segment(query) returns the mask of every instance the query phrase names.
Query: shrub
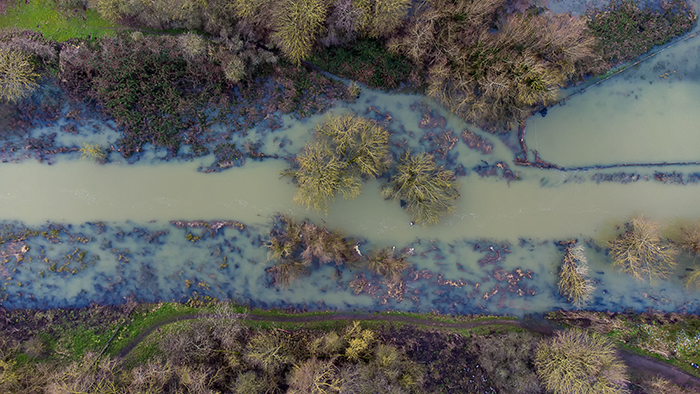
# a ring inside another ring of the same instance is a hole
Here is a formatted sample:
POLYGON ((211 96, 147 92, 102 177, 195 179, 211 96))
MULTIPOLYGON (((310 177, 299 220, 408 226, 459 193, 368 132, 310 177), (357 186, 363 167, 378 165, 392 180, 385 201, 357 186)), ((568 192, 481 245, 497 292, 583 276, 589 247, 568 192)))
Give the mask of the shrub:
POLYGON ((493 384, 502 392, 512 394, 529 394, 542 393, 543 389, 540 385, 534 366, 535 360, 535 351, 539 342, 532 334, 525 332, 510 332, 503 335, 484 337, 478 337, 475 342, 475 349, 479 362, 488 374, 493 384))
POLYGON ((117 22, 121 17, 126 4, 124 0, 91 0, 90 3, 91 7, 95 9, 103 18, 113 23, 117 22))
POLYGON ((385 38, 394 33, 403 21, 403 19, 407 14, 411 0, 373 0, 362 2, 367 4, 366 9, 369 15, 369 22, 365 26, 366 34, 372 38, 385 38))
POLYGON ((282 174, 293 177, 297 187, 296 202, 318 210, 326 210, 329 204, 339 192, 347 199, 353 198, 360 194, 362 177, 375 177, 386 171, 390 160, 388 143, 389 133, 374 121, 353 115, 332 116, 317 128, 314 139, 305 146, 302 151, 295 159, 294 166, 282 174))
POLYGON ((603 394, 624 393, 627 380, 626 368, 623 362, 616 356, 614 346, 598 333, 587 334, 577 330, 559 331, 554 338, 542 341, 537 350, 535 363, 540 377, 546 389, 555 394, 573 393, 582 394, 603 394))
POLYGON ((396 173, 392 175, 389 184, 384 187, 382 192, 386 198, 402 200, 406 210, 415 222, 424 225, 436 224, 441 217, 454 211, 454 202, 459 196, 453 172, 437 166, 434 158, 426 153, 414 155, 409 151, 402 156, 396 168, 396 173))
POLYGON ((235 56, 231 58, 231 59, 225 67, 224 72, 226 79, 234 83, 240 82, 246 75, 245 64, 239 57, 235 56))
POLYGON ((210 326, 202 322, 195 322, 179 330, 172 330, 159 341, 159 346, 167 361, 173 365, 178 366, 182 365, 195 366, 208 362, 215 354, 217 347, 216 343, 211 335, 210 326))
POLYGON ((661 241, 659 223, 640 217, 635 217, 630 222, 625 224, 625 232, 612 241, 608 242, 608 246, 613 263, 613 267, 617 267, 622 271, 626 272, 638 280, 648 279, 652 285, 658 279, 667 279, 671 269, 676 266, 676 257, 679 251, 672 245, 661 241))
POLYGON ((346 94, 348 101, 353 102, 355 102, 357 98, 361 95, 361 89, 359 85, 354 81, 351 81, 348 85, 346 90, 346 94))
POLYGON ((362 329, 358 321, 352 321, 354 322, 345 329, 344 338, 347 341, 348 345, 345 351, 345 357, 352 362, 356 362, 362 359, 369 359, 376 344, 377 336, 375 332, 369 329, 362 329))
POLYGON ((578 308, 583 306, 592 298, 592 292, 595 288, 591 280, 587 278, 588 269, 588 265, 583 246, 579 245, 574 242, 566 247, 566 249, 559 275, 559 281, 558 286, 560 293, 578 308))
POLYGON ((640 385, 644 389, 646 394, 690 394, 694 392, 683 388, 665 379, 660 377, 655 378, 649 379, 644 380, 640 385))
POLYGON ((310 345, 310 349, 312 354, 319 357, 333 357, 341 354, 347 344, 344 338, 339 335, 335 332, 329 332, 311 342, 310 345))
POLYGON ((680 227, 678 231, 677 238, 678 238, 676 242, 681 249, 690 253, 695 254, 700 254, 700 221, 695 222, 689 222, 683 223, 680 227))
POLYGON ((47 387, 47 392, 54 394, 94 393, 109 394, 116 394, 120 392, 116 377, 116 361, 107 359, 97 359, 94 354, 86 354, 81 362, 74 362, 62 370, 56 373, 47 387))
POLYGON ((30 57, 18 51, 0 48, 0 100, 8 102, 16 102, 30 95, 37 86, 36 79, 39 75, 35 73, 30 57))
POLYGON ((265 379, 261 378, 253 371, 249 371, 247 372, 239 373, 234 384, 233 394, 265 394, 271 387, 265 379))
POLYGON ((273 35, 273 39, 277 42, 282 51, 293 63, 300 64, 301 60, 308 58, 311 54, 319 32, 322 27, 326 17, 327 7, 324 0, 285 0, 277 17, 277 26, 273 35))
POLYGON ((679 36, 691 30, 697 20, 697 16, 693 8, 692 3, 681 0, 661 1, 657 10, 650 7, 641 9, 637 0, 612 0, 609 5, 601 9, 591 9, 587 14, 589 28, 594 36, 598 38, 596 49, 604 59, 612 63, 629 61, 649 51, 656 45, 662 45, 674 37, 679 36))
POLYGON ((202 58, 207 54, 208 50, 208 45, 206 40, 198 35, 190 32, 189 33, 183 34, 178 37, 178 41, 185 58, 190 61, 197 59, 202 58))

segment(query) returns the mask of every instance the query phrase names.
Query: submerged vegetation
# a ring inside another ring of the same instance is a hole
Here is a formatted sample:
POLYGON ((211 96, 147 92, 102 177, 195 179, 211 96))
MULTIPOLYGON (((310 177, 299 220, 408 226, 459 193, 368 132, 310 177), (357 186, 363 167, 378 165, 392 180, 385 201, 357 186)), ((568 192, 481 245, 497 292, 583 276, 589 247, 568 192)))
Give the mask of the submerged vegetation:
POLYGON ((100 163, 104 162, 107 156, 107 152, 103 148, 97 144, 83 143, 83 145, 80 149, 81 154, 81 158, 93 161, 100 163))
POLYGON ((330 231, 324 227, 320 227, 308 221, 298 222, 288 216, 280 215, 275 218, 275 222, 265 245, 269 249, 268 258, 279 263, 266 271, 272 275, 274 283, 283 286, 288 286, 297 278, 307 272, 310 266, 331 263, 341 265, 349 261, 358 260, 361 256, 350 246, 354 243, 345 237, 339 230, 330 231))
POLYGON ((371 271, 386 278, 391 283, 395 283, 400 282, 402 273, 408 268, 405 256, 397 256, 395 250, 381 249, 371 255, 368 259, 368 266, 371 271))
POLYGON ((634 218, 624 225, 624 233, 608 243, 613 266, 631 275, 639 281, 647 280, 653 285, 657 280, 668 278, 671 269, 675 268, 678 251, 674 244, 663 241, 661 237, 659 223, 653 221, 640 216, 634 218))

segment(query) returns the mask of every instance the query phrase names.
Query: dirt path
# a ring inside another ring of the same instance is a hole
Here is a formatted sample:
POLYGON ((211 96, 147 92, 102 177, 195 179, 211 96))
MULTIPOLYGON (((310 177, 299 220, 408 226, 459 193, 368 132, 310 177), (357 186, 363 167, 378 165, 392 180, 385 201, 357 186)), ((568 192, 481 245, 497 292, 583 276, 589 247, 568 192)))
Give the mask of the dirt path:
MULTIPOLYGON (((251 321, 287 323, 302 323, 336 321, 351 321, 355 320, 364 321, 396 322, 407 323, 424 327, 469 329, 477 327, 500 326, 518 327, 545 335, 552 335, 560 328, 546 321, 498 319, 492 319, 458 323, 444 322, 399 315, 382 315, 358 313, 340 313, 331 314, 304 316, 276 316, 252 314, 239 314, 232 316, 251 321)), ((674 366, 650 357, 638 355, 621 348, 619 354, 633 372, 641 376, 659 376, 700 393, 700 378, 695 377, 674 366)), ((195 314, 179 316, 161 321, 153 325, 131 340, 115 357, 122 358, 126 356, 141 342, 156 329, 175 322, 205 318, 206 315, 195 314)))

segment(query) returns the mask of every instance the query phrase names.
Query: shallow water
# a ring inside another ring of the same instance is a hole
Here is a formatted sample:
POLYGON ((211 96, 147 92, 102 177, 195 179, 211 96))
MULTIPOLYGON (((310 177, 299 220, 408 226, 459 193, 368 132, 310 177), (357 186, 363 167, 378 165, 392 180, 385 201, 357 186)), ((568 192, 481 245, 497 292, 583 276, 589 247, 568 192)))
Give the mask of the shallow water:
MULTIPOLYGON (((380 198, 381 181, 368 181, 359 199, 334 201, 327 214, 311 212, 293 203, 294 186, 279 174, 287 165, 283 158, 296 154, 325 114, 301 121, 282 116, 283 127, 273 132, 262 128, 234 138, 234 142, 265 140, 262 152, 280 158, 254 161, 220 172, 205 173, 215 160, 212 156, 191 159, 185 154, 169 162, 162 160, 166 152, 151 149, 132 165, 114 152, 105 166, 78 160, 79 153, 61 155, 52 166, 32 160, 0 164, 0 216, 8 233, 25 226, 37 231, 57 230, 58 238, 37 234, 25 241, 30 248, 22 262, 10 255, 0 267, 6 307, 82 306, 93 301, 119 303, 132 294, 145 301, 182 300, 201 295, 228 298, 253 305, 321 309, 366 310, 389 309, 459 313, 487 312, 518 315, 570 307, 557 293, 555 282, 563 250, 554 241, 576 238, 587 243, 592 277, 598 283, 591 308, 621 310, 625 308, 698 311, 697 291, 683 289, 681 278, 692 263, 683 259, 672 279, 654 288, 610 269, 608 256, 599 247, 616 232, 615 227, 638 213, 673 224, 680 218, 700 218, 698 166, 664 167, 663 172, 680 174, 682 183, 658 180, 657 168, 637 167, 620 179, 620 170, 556 171, 514 166, 514 153, 504 142, 433 107, 433 120, 445 116, 445 125, 423 130, 418 126, 430 107, 415 107, 423 98, 409 95, 390 95, 366 90, 356 104, 332 110, 335 114, 350 111, 379 120, 392 132, 392 153, 408 148, 437 153, 440 164, 457 172, 462 196, 454 213, 432 227, 412 226, 398 203, 380 198), (391 246, 406 253, 413 268, 404 275, 405 286, 399 297, 382 280, 359 268, 325 266, 312 269, 310 276, 283 290, 274 287, 264 269, 270 267, 263 244, 276 212, 341 229, 359 242, 362 253, 391 246), (243 231, 228 227, 213 235, 202 229, 178 229, 170 220, 238 220, 247 226, 243 231), (459 138, 453 146, 443 144, 468 129, 494 144, 491 154, 469 149, 459 138), (504 168, 517 172, 517 180, 506 180, 504 168)), ((548 160, 567 167, 637 162, 699 160, 693 151, 700 137, 688 131, 696 120, 697 84, 689 79, 646 82, 644 66, 626 76, 620 76, 569 100, 567 106, 552 109, 546 118, 535 117, 528 122, 528 144, 548 160)), ((35 139, 55 131, 62 146, 79 146, 83 141, 111 144, 118 135, 96 120, 87 121, 75 136, 60 132, 61 119, 54 125, 45 125, 30 132, 35 139)), ((676 65, 670 55, 666 69, 690 70, 694 47, 689 43, 676 65)))
POLYGON ((698 162, 700 158, 696 147, 700 144, 700 135, 697 131, 700 118, 698 107, 700 100, 700 35, 667 49, 647 61, 627 70, 597 86, 590 87, 584 94, 578 94, 565 101, 565 105, 550 108, 545 118, 537 115, 527 121, 527 142, 529 148, 537 150, 544 160, 566 167, 572 167, 629 163, 698 162))

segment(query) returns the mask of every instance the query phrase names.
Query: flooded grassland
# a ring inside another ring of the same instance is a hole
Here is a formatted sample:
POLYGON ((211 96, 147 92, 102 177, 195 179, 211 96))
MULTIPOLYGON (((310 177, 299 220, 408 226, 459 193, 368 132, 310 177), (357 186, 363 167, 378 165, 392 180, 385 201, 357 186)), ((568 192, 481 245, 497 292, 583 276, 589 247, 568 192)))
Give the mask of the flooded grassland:
MULTIPOLYGON (((118 135, 106 121, 87 118, 71 134, 62 130, 69 107, 63 109, 61 118, 32 129, 28 138, 41 140, 54 133, 53 144, 67 153, 51 155, 52 166, 31 159, 0 164, 0 216, 3 220, 2 291, 4 307, 78 306, 94 302, 119 303, 131 294, 144 301, 175 300, 209 296, 255 305, 311 309, 439 311, 445 313, 485 312, 516 315, 570 307, 555 288, 563 247, 557 242, 575 237, 584 243, 596 289, 590 307, 597 310, 653 309, 697 312, 697 291, 684 289, 681 278, 693 262, 683 260, 671 280, 652 287, 613 270, 602 246, 622 222, 639 213, 674 224, 677 219, 700 217, 697 198, 700 193, 697 184, 664 182, 654 167, 634 167, 635 182, 619 181, 619 169, 561 171, 515 166, 516 143, 484 132, 449 115, 418 96, 385 94, 366 90, 356 103, 334 108, 333 113, 349 111, 375 119, 390 130, 393 155, 408 149, 433 152, 439 163, 456 172, 461 194, 455 213, 432 227, 413 226, 397 202, 383 200, 379 192, 382 180, 367 182, 359 199, 335 201, 327 214, 308 211, 292 202, 295 186, 279 174, 287 165, 284 158, 296 155, 325 114, 302 120, 280 116, 281 127, 260 126, 243 135, 233 134, 233 144, 259 143, 260 156, 216 172, 217 156, 192 157, 184 146, 175 158, 165 159, 168 153, 149 148, 136 163, 127 163, 114 151, 103 166, 80 159, 77 150, 82 142, 113 144, 118 135), (361 267, 323 265, 285 289, 275 286, 266 270, 271 264, 264 246, 276 212, 339 229, 358 242, 360 252, 392 247, 406 256, 410 267, 398 283, 389 283, 361 267)), ((578 160, 581 150, 596 150, 571 143, 543 149, 541 140, 556 141, 587 130, 586 119, 572 117, 556 136, 542 137, 547 128, 557 129, 560 111, 575 107, 573 97, 567 106, 552 109, 547 117, 528 122, 527 142, 551 162, 550 154, 561 152, 562 165, 593 165, 630 160, 657 161, 692 160, 688 157, 658 153, 659 144, 644 145, 645 153, 630 153, 623 147, 617 161, 603 154, 578 160)), ((583 100, 601 89, 609 89, 607 107, 615 105, 628 77, 623 75, 578 97, 583 100)), ((627 112, 608 112, 609 125, 621 124, 627 112)), ((700 167, 678 166, 669 168, 688 178, 700 167)), ((617 130, 639 144, 633 128, 617 130)), ((684 129, 672 128, 665 133, 670 140, 684 129)), ((676 81, 680 87, 692 82, 676 81)))

